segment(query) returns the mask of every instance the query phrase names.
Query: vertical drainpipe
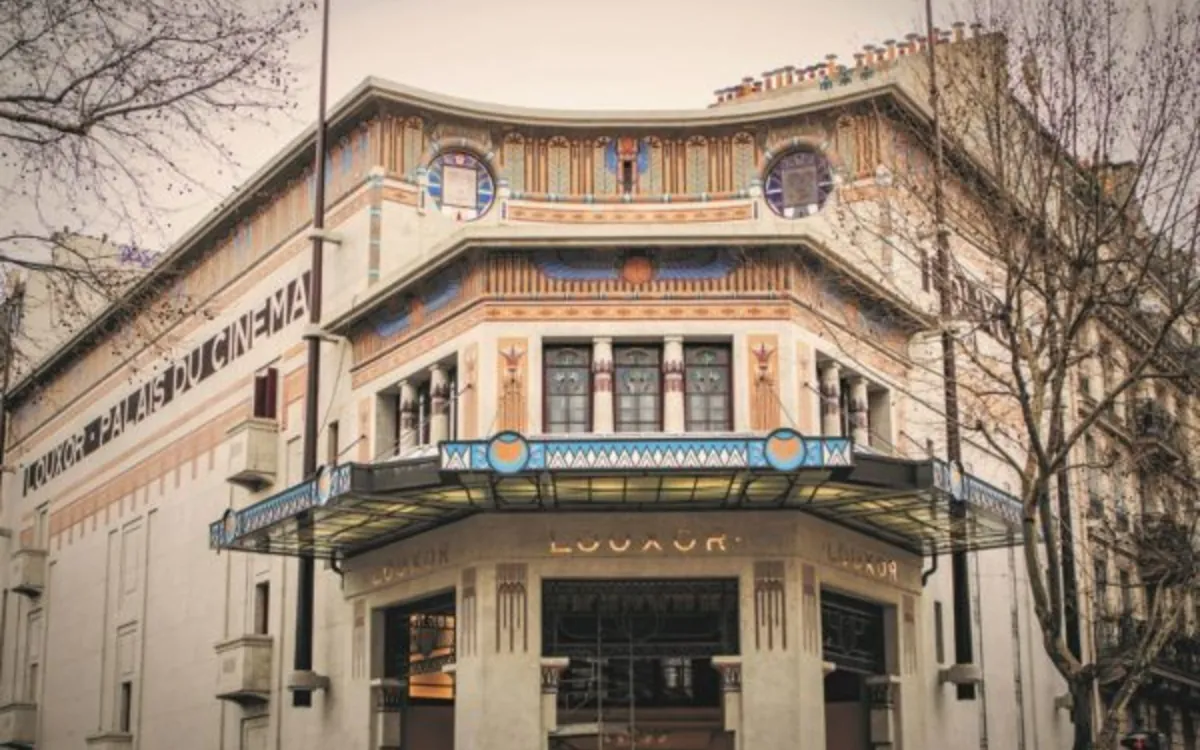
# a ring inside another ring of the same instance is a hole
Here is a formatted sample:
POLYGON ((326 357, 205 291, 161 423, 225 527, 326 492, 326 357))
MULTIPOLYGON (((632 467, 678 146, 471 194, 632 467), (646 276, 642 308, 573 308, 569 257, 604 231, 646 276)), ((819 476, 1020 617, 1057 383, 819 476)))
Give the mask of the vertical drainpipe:
MULTIPOLYGON (((949 325, 954 312, 951 284, 949 238, 945 223, 943 146, 939 107, 940 94, 937 82, 936 51, 937 45, 933 23, 932 0, 925 0, 931 104, 935 147, 934 182, 934 207, 936 231, 936 248, 941 316, 943 324, 942 341, 947 451, 947 459, 952 466, 962 469, 961 440, 957 391, 957 372, 954 334, 949 325)), ((966 511, 965 500, 951 499, 952 537, 951 567, 953 595, 955 665, 968 665, 974 662, 969 578, 967 553, 961 548, 965 541, 966 511)), ((975 684, 957 684, 958 700, 974 700, 976 696, 975 684)))
MULTIPOLYGON (((329 24, 329 0, 323 0, 317 125, 315 138, 314 193, 314 210, 311 235, 312 245, 310 280, 308 293, 311 330, 306 336, 307 352, 305 411, 302 466, 305 481, 315 480, 317 461, 320 352, 320 338, 317 332, 321 319, 324 216, 325 212, 326 110, 329 24)), ((315 677, 312 673, 315 565, 312 553, 301 548, 298 567, 296 605, 295 646, 293 665, 294 673, 306 677, 315 677)), ((303 680, 292 689, 293 707, 308 707, 312 706, 312 680, 303 680)), ((306 510, 298 519, 300 541, 311 537, 311 517, 306 510)))

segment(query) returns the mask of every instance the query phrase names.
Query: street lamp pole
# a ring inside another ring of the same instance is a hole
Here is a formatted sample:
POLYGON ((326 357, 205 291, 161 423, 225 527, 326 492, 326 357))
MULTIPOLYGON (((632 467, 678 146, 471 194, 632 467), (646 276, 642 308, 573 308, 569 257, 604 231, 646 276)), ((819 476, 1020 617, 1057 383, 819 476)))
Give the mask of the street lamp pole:
MULTIPOLYGON (((317 329, 321 320, 323 252, 325 208, 326 114, 330 0, 323 0, 317 122, 315 138, 314 197, 311 235, 312 246, 308 299, 311 328, 305 336, 307 347, 305 413, 302 468, 305 481, 315 481, 318 467, 317 449, 319 425, 320 339, 317 329)), ((312 519, 307 510, 299 518, 300 555, 298 563, 295 636, 293 668, 297 675, 312 675, 315 563, 311 549, 305 550, 302 543, 306 537, 311 539, 312 519)), ((305 681, 292 687, 293 707, 308 707, 312 705, 312 681, 305 681)))

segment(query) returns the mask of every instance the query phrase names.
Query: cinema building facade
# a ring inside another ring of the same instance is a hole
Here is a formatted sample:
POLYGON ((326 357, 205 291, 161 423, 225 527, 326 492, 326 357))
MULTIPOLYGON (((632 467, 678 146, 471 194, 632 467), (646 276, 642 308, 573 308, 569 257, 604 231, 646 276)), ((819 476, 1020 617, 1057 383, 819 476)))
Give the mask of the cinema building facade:
POLYGON ((310 327, 311 133, 289 146, 149 275, 207 311, 177 324, 168 342, 122 363, 110 341, 129 321, 85 330, 15 385, 4 489, 12 562, 5 605, 0 742, 48 748, 374 748, 528 750, 539 748, 907 748, 1026 745, 1062 746, 1070 733, 1060 685, 1043 659, 1019 570, 1018 509, 993 461, 969 445, 963 470, 941 461, 940 379, 917 360, 937 361, 929 271, 883 241, 850 241, 833 220, 837 208, 876 195, 904 144, 888 129, 887 108, 914 106, 903 72, 910 46, 875 49, 857 68, 776 73, 718 107, 688 112, 582 113, 524 110, 459 101, 369 79, 331 112, 321 327, 310 327), (301 464, 306 379, 305 336, 320 337, 319 472, 305 477, 301 464), (294 675, 298 558, 316 557, 312 671, 294 675), (956 664, 950 552, 968 552, 967 606, 973 663, 956 664), (296 687, 313 689, 310 707, 292 706, 296 687))

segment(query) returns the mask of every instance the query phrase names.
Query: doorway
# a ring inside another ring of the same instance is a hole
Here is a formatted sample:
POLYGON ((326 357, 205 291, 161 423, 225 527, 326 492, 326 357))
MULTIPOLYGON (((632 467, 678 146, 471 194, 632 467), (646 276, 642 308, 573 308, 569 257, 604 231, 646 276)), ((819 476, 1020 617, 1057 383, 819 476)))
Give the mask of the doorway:
POLYGON ((835 669, 824 678, 826 750, 870 750, 870 711, 866 681, 867 676, 883 674, 887 671, 883 606, 826 590, 821 591, 821 616, 823 659, 834 664, 835 669))
POLYGON ((401 750, 445 750, 454 746, 454 675, 442 672, 442 667, 455 661, 455 593, 451 592, 388 608, 382 612, 384 656, 383 677, 393 680, 394 687, 381 700, 380 710, 386 714, 385 719, 401 750))
POLYGON ((543 652, 545 656, 569 658, 569 665, 558 678, 558 728, 549 745, 557 750, 603 750, 607 748, 663 748, 667 750, 725 750, 732 747, 730 736, 724 732, 720 677, 710 660, 715 656, 739 654, 738 587, 737 579, 638 579, 630 580, 546 580, 543 584, 543 652))

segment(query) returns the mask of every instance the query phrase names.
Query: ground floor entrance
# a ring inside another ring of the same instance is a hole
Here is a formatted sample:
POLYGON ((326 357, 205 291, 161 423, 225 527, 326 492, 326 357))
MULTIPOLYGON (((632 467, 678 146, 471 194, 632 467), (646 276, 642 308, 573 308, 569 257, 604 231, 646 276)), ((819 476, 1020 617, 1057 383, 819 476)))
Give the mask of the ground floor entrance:
POLYGON ((550 736, 550 747, 562 750, 598 750, 602 748, 667 748, 717 750, 733 747, 723 725, 720 676, 712 662, 714 656, 738 654, 738 581, 728 579, 545 580, 542 587, 542 646, 544 655, 569 660, 558 679, 557 727, 550 736))

